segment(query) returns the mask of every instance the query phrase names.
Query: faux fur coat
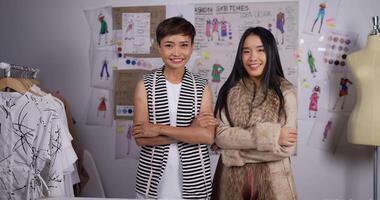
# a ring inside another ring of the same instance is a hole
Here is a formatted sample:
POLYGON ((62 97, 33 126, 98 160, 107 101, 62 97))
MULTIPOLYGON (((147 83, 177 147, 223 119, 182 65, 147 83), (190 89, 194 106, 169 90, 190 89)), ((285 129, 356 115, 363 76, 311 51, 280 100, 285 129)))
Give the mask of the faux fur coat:
POLYGON ((278 144, 280 129, 284 127, 296 128, 297 118, 297 108, 296 95, 293 87, 291 83, 285 79, 281 79, 281 90, 284 97, 285 114, 279 114, 278 110, 280 103, 278 98, 274 91, 269 90, 266 99, 262 89, 255 90, 254 83, 250 80, 246 79, 239 82, 230 90, 227 101, 231 120, 232 120, 233 126, 228 122, 225 112, 221 111, 221 117, 218 117, 219 123, 216 134, 215 142, 221 149, 221 156, 214 176, 213 191, 212 199, 238 199, 293 200, 297 198, 293 176, 290 161, 290 156, 295 153, 296 146, 282 146, 278 144))

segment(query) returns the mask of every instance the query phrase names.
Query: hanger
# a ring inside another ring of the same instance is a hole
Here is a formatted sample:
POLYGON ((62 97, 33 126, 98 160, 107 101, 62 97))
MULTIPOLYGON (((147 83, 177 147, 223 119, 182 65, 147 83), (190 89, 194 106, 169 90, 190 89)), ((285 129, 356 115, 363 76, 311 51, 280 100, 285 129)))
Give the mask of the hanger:
POLYGON ((38 85, 36 84, 37 82, 37 81, 32 79, 24 78, 18 78, 18 81, 19 79, 21 83, 25 85, 24 86, 27 88, 30 88, 34 85, 38 85))
POLYGON ((28 92, 28 88, 26 88, 24 84, 19 80, 15 78, 6 77, 8 78, 4 78, 0 79, 0 90, 2 90, 6 88, 9 88, 14 90, 19 93, 24 94, 27 92, 28 92))
POLYGON ((26 79, 29 81, 33 84, 39 86, 40 84, 38 80, 34 79, 26 79))
POLYGON ((41 96, 41 95, 31 90, 32 85, 39 85, 39 83, 35 78, 37 74, 40 70, 36 69, 23 66, 14 65, 6 63, 0 63, 0 69, 4 69, 4 76, 6 77, 0 78, 0 90, 4 89, 9 88, 19 93, 24 94, 27 92, 29 92, 37 96, 41 96))
POLYGON ((34 84, 35 81, 32 81, 32 79, 22 79, 14 78, 6 77, 8 78, 4 78, 0 79, 0 90, 7 88, 13 89, 15 91, 19 93, 24 94, 27 92, 29 92, 37 96, 41 96, 41 95, 31 90, 31 88, 34 84))

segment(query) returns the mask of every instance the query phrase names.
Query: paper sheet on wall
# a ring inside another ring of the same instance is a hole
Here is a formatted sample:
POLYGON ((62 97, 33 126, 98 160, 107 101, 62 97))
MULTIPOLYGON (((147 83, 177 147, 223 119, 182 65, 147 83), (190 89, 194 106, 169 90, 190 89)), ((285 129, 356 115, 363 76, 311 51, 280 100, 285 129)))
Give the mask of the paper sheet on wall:
POLYGON ((299 48, 299 62, 298 75, 300 80, 320 80, 327 79, 328 71, 330 70, 328 66, 323 62, 323 58, 325 51, 325 43, 323 42, 307 42, 300 44, 299 48))
POLYGON ((338 144, 340 140, 341 136, 346 134, 347 125, 348 119, 348 115, 332 113, 327 112, 323 112, 319 118, 315 121, 310 135, 307 144, 312 147, 327 151, 333 153, 335 153, 338 144))
POLYGON ((350 71, 346 63, 346 59, 348 55, 352 52, 355 45, 358 34, 351 32, 339 30, 335 30, 327 31, 325 41, 325 49, 323 59, 323 63, 328 66, 330 70, 334 71, 345 72, 350 71))
POLYGON ((111 126, 113 121, 112 106, 112 99, 111 92, 108 90, 96 88, 92 88, 88 106, 87 117, 87 124, 90 125, 96 125, 111 126))
POLYGON ((94 87, 106 89, 111 90, 113 90, 113 69, 117 68, 117 63, 118 61, 113 51, 107 50, 94 49, 90 51, 91 57, 91 62, 90 60, 91 66, 91 85, 94 87))
POLYGON ((340 1, 341 0, 312 0, 314 1, 309 1, 309 7, 308 9, 304 27, 303 30, 304 33, 312 34, 317 36, 320 35, 326 31, 335 28, 337 19, 340 1))
POLYGON ((328 111, 329 91, 329 82, 327 79, 319 80, 314 79, 310 80, 302 79, 304 80, 300 80, 298 91, 298 119, 307 119, 314 120, 320 116, 321 111, 328 111))
POLYGON ((295 56, 295 51, 298 45, 298 2, 272 2, 268 3, 258 2, 256 3, 240 3, 218 4, 201 4, 195 5, 195 25, 197 32, 194 46, 195 50, 201 57, 201 61, 195 62, 193 72, 197 73, 206 74, 210 83, 212 83, 218 80, 218 86, 214 87, 217 91, 213 91, 215 95, 218 93, 219 89, 231 72, 232 67, 236 54, 238 43, 242 34, 248 27, 257 26, 261 26, 271 31, 276 38, 283 68, 286 78, 291 81, 294 85, 297 85, 297 64, 295 56), (222 68, 215 64, 221 64, 222 68), (210 70, 215 72, 210 74, 210 70), (211 70, 217 68, 217 70, 211 70))
POLYGON ((150 13, 122 13, 122 25, 123 37, 124 47, 123 49, 125 54, 149 54, 151 45, 150 38, 150 13))
POLYGON ((114 111, 114 115, 115 119, 125 119, 132 120, 134 111, 134 94, 136 85, 138 81, 142 79, 143 75, 148 73, 152 71, 146 70, 114 70, 115 79, 114 104, 115 106, 114 111))
MULTIPOLYGON (((123 26, 123 13, 150 13, 150 48, 149 52, 145 54, 137 53, 125 53, 122 57, 126 56, 139 58, 148 57, 160 57, 160 56, 157 49, 157 43, 155 39, 155 32, 156 28, 160 22, 164 20, 166 15, 166 11, 165 6, 140 6, 138 7, 113 7, 112 9, 113 23, 113 28, 116 30, 122 30, 123 26)), ((121 52, 125 52, 123 48, 121 52)), ((124 46, 120 46, 121 49, 124 46)))
POLYGON ((128 158, 138 159, 140 149, 132 136, 132 128, 133 122, 129 120, 116 120, 116 124, 115 149, 115 159, 119 159, 128 158))
POLYGON ((337 73, 331 73, 329 76, 329 83, 330 87, 329 94, 329 111, 332 112, 346 112, 350 113, 353 109, 355 105, 356 99, 356 87, 355 89, 356 84, 352 75, 350 72, 341 72, 337 73))
POLYGON ((113 29, 112 8, 111 6, 107 6, 105 7, 88 10, 84 10, 85 15, 91 31, 91 46, 94 47, 98 47, 109 46, 113 44, 113 35, 112 31, 113 29))

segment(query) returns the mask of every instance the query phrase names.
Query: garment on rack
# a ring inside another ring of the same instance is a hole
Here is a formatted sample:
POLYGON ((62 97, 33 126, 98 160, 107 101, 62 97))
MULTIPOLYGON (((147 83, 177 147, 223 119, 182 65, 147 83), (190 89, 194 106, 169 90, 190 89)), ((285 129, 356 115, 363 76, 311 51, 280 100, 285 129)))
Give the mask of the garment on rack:
POLYGON ((71 173, 73 169, 72 166, 76 159, 76 155, 71 146, 69 134, 67 127, 62 120, 59 109, 50 96, 46 95, 42 97, 36 96, 29 92, 24 94, 5 92, 1 92, 0 95, 0 187, 0 199, 37 199, 44 196, 65 196, 64 174, 71 173))
MULTIPOLYGON (((74 171, 71 172, 71 174, 64 174, 65 186, 65 197, 71 197, 78 196, 80 193, 82 187, 87 183, 89 178, 88 174, 84 168, 82 164, 83 160, 83 149, 76 140, 72 139, 72 144, 75 152, 78 158, 75 164, 73 165, 74 171), (74 184, 74 189, 73 187, 74 184)), ((33 85, 30 89, 41 96, 47 96, 52 99, 58 109, 59 116, 62 116, 62 121, 69 130, 70 134, 70 138, 75 137, 74 130, 74 121, 71 115, 70 109, 68 103, 64 98, 59 92, 47 93, 42 90, 39 86, 33 85)))
MULTIPOLYGON (((74 164, 77 159, 77 157, 72 147, 71 142, 73 138, 69 132, 67 124, 66 116, 62 102, 58 99, 54 97, 50 94, 47 94, 37 99, 39 100, 38 104, 42 107, 40 108, 54 111, 56 119, 52 120, 52 127, 61 127, 60 134, 52 133, 53 141, 59 141, 59 137, 62 137, 62 143, 60 148, 61 148, 62 153, 55 156, 62 156, 59 158, 52 158, 57 161, 54 163, 50 162, 48 163, 53 165, 49 167, 50 170, 54 169, 61 168, 62 172, 63 180, 63 184, 59 184, 60 188, 54 188, 54 187, 49 190, 49 196, 73 196, 73 193, 69 194, 64 188, 64 186, 68 182, 72 188, 72 180, 66 180, 71 178, 71 174, 76 172, 74 164), (61 135, 64 134, 64 136, 61 135)), ((53 152, 58 151, 58 144, 53 146, 53 152)), ((50 174, 55 172, 51 172, 50 174)))
MULTIPOLYGON (((63 102, 63 97, 59 98, 53 94, 42 91, 41 88, 34 84, 30 89, 34 92, 38 94, 43 97, 40 99, 45 99, 45 102, 49 103, 54 105, 54 108, 49 109, 56 109, 59 119, 64 125, 68 130, 68 136, 70 140, 76 155, 78 155, 77 151, 75 148, 73 138, 74 140, 73 130, 73 126, 70 126, 69 120, 71 120, 71 115, 68 111, 67 105, 63 102)), ((68 169, 65 171, 63 176, 64 178, 65 189, 64 189, 66 197, 75 197, 74 192, 73 185, 78 184, 76 183, 82 182, 79 176, 79 173, 77 169, 76 162, 72 166, 68 166, 68 169)), ((76 157, 79 162, 79 156, 75 157, 64 159, 69 161, 69 163, 74 162, 76 157)), ((64 155, 74 155, 74 152, 72 152, 72 148, 69 148, 69 152, 64 155)))

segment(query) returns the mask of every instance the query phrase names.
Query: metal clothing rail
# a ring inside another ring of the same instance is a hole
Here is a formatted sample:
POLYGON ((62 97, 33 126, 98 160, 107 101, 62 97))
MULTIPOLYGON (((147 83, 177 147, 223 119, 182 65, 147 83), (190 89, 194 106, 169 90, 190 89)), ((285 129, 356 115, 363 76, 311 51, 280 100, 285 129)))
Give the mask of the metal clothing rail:
POLYGON ((31 67, 23 66, 1 62, 0 65, 0 78, 5 78, 9 77, 16 78, 35 79, 37 79, 37 76, 39 72, 39 69, 31 67))

